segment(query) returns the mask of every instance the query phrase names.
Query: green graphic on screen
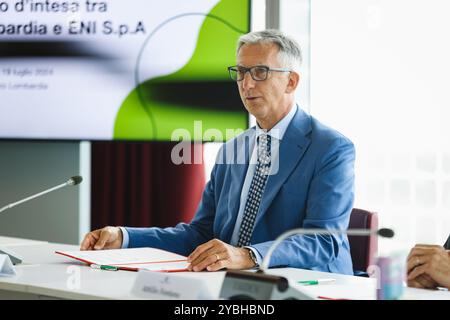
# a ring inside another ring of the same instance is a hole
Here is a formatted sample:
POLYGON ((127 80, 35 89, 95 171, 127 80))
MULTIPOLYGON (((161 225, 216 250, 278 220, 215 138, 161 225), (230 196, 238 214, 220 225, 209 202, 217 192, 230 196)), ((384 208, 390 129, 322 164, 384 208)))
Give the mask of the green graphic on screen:
MULTIPOLYGON (((248 115, 240 99, 236 83, 229 79, 227 67, 236 64, 235 51, 238 38, 249 30, 249 1, 221 0, 208 14, 194 13, 188 13, 175 17, 166 21, 166 25, 177 19, 183 19, 192 15, 203 16, 204 20, 199 32, 195 49, 189 61, 180 69, 171 74, 141 81, 136 80, 137 85, 123 102, 117 115, 114 127, 114 139, 123 140, 157 140, 166 141, 171 139, 174 130, 181 129, 189 131, 192 140, 205 140, 202 136, 194 135, 194 121, 201 121, 201 127, 204 132, 209 129, 219 130, 224 138, 231 138, 226 130, 246 129, 248 125, 248 115)), ((139 72, 140 59, 138 58, 136 72, 139 72)), ((149 35, 148 41, 152 41, 152 34, 149 35)))

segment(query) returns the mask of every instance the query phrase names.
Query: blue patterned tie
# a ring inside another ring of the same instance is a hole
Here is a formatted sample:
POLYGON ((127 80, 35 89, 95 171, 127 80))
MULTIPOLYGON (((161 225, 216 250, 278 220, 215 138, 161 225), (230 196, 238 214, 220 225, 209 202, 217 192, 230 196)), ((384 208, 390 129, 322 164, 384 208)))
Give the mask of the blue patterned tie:
POLYGON ((257 144, 257 163, 247 197, 242 221, 239 232, 239 239, 237 245, 239 247, 250 245, 250 241, 253 230, 255 220, 258 212, 261 200, 268 176, 270 172, 270 167, 271 163, 270 159, 271 155, 271 135, 263 134, 258 137, 257 144))

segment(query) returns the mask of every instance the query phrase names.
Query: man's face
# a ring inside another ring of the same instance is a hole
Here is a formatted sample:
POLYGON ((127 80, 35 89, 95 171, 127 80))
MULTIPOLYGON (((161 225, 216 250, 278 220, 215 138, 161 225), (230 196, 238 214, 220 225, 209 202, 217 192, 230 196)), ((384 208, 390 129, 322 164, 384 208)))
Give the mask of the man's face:
MULTIPOLYGON (((266 80, 262 81, 254 81, 248 71, 243 80, 238 82, 239 93, 246 109, 260 122, 266 122, 270 119, 275 119, 279 120, 288 112, 290 105, 288 98, 289 73, 285 72, 269 72, 266 80)), ((237 65, 248 68, 255 66, 262 65, 272 68, 285 68, 278 62, 278 47, 274 44, 252 44, 242 46, 238 52, 237 61, 237 65)))

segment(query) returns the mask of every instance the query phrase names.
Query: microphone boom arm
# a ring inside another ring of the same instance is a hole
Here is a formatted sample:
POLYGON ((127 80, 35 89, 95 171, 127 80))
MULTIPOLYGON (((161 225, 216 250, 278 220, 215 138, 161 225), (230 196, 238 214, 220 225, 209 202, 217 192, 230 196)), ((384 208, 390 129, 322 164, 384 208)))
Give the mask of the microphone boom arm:
POLYGON ((64 187, 69 186, 77 185, 77 184, 81 183, 82 179, 80 176, 76 176, 71 178, 67 181, 66 182, 59 185, 46 190, 34 195, 33 195, 21 200, 14 203, 9 204, 5 206, 0 209, 0 213, 14 207, 18 205, 36 198, 64 187))
MULTIPOLYGON (((41 192, 16 202, 0 208, 0 213, 23 203, 31 200, 46 194, 67 186, 74 186, 80 184, 83 180, 81 176, 72 177, 64 183, 41 192)), ((14 265, 22 263, 22 258, 20 257, 9 249, 4 248, 0 248, 0 254, 5 254, 10 257, 11 260, 14 265)))
POLYGON ((59 185, 31 196, 21 200, 14 203, 12 203, 0 209, 0 213, 6 210, 14 207, 18 205, 31 200, 38 197, 64 187, 68 185, 69 182, 65 182, 65 183, 59 185))
POLYGON ((267 253, 263 259, 260 270, 264 273, 269 267, 270 259, 272 254, 279 244, 287 238, 293 235, 299 234, 304 235, 322 235, 345 234, 355 236, 367 236, 373 234, 377 234, 379 230, 357 229, 340 230, 338 229, 314 229, 298 228, 296 229, 288 230, 275 239, 274 243, 270 247, 267 253))

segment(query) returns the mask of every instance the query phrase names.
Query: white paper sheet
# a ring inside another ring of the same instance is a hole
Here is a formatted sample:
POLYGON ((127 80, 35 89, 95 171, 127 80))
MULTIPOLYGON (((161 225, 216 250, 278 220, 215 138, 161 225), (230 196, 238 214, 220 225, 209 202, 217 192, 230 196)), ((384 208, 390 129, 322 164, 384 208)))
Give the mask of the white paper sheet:
POLYGON ((188 265, 185 256, 180 255, 163 250, 152 248, 135 248, 133 249, 118 249, 110 250, 88 251, 57 251, 56 254, 61 254, 91 264, 115 266, 121 268, 142 269, 154 271, 180 271, 186 269, 188 265))

